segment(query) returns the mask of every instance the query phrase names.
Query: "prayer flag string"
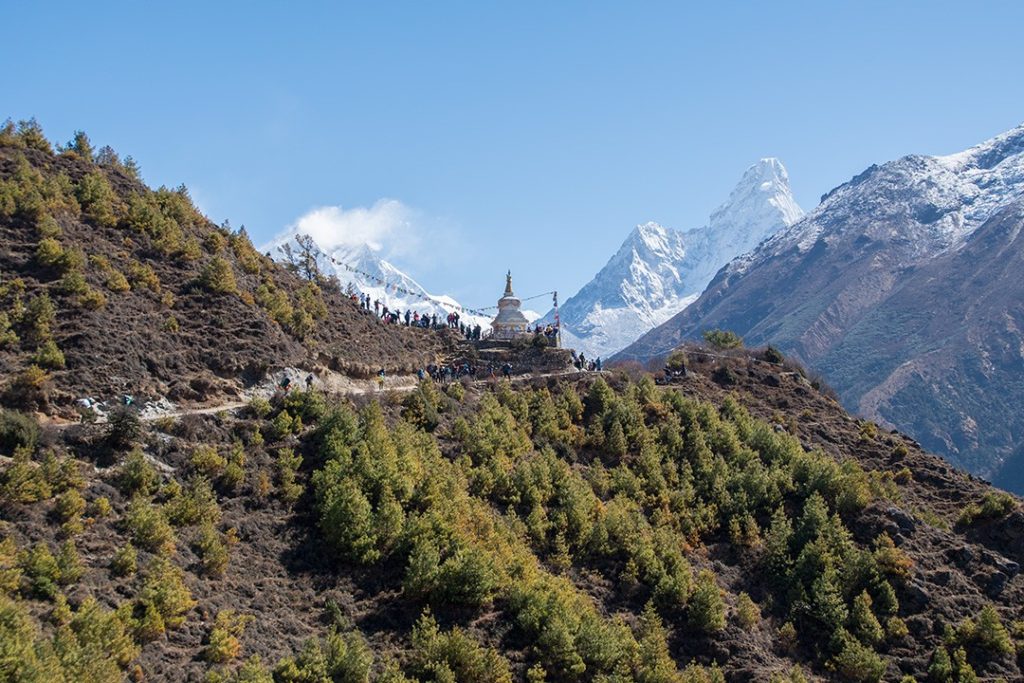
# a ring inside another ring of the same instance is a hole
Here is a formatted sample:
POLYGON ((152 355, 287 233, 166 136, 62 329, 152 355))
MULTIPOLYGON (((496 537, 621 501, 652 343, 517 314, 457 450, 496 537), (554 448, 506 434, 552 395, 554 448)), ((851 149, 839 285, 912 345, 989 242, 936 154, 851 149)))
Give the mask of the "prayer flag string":
MULTIPOLYGON (((396 282, 389 282, 383 278, 361 270, 339 261, 332 256, 326 256, 334 265, 339 266, 350 272, 357 274, 383 287, 385 292, 391 291, 409 296, 436 304, 446 309, 453 309, 459 312, 485 317, 489 315, 487 311, 497 310, 498 306, 493 306, 477 308, 472 308, 454 304, 430 297, 418 292, 411 291, 396 282)), ((554 295, 553 300, 557 318, 557 292, 551 291, 521 299, 521 301, 527 301, 549 295, 554 295)))

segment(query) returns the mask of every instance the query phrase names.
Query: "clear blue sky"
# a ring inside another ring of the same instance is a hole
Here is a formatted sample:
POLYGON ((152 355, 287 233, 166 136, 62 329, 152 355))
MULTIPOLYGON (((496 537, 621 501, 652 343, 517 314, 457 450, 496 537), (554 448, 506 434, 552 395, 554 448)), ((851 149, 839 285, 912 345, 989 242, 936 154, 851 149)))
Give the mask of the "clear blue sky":
POLYGON ((940 154, 965 148, 1024 121, 1022 2, 888 2, 628 3, 256 3, 4 3, 0 118, 36 116, 52 139, 68 140, 76 128, 138 160, 149 184, 187 185, 211 219, 246 225, 257 243, 269 238, 317 206, 367 207, 386 197, 408 206, 418 246, 395 260, 431 290, 451 292, 468 305, 488 305, 500 293, 505 268, 512 267, 521 296, 554 288, 571 295, 601 267, 635 223, 651 220, 676 228, 698 227, 748 166, 762 156, 777 156, 786 164, 799 203, 811 210, 821 194, 872 164, 913 152, 940 154))

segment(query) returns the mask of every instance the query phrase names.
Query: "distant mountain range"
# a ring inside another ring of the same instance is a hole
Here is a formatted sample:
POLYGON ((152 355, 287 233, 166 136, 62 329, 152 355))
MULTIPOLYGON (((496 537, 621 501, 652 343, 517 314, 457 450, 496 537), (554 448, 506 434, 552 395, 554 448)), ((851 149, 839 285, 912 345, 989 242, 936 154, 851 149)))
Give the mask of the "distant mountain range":
POLYGON ((724 268, 695 303, 621 352, 616 358, 648 359, 711 328, 729 329, 743 336, 749 345, 773 344, 824 374, 851 410, 912 434, 928 448, 973 471, 1010 482, 1021 491, 1024 424, 1024 267, 1022 192, 1024 188, 1024 130, 1024 125, 961 153, 939 157, 913 155, 870 168, 825 195, 816 210, 724 268))
MULTIPOLYGON (((760 160, 746 171, 725 202, 713 212, 706 226, 686 231, 667 228, 653 222, 638 225, 604 267, 578 293, 567 300, 560 310, 563 343, 585 352, 589 357, 607 356, 625 347, 645 332, 665 322, 695 300, 718 270, 734 258, 752 249, 764 239, 800 219, 803 213, 791 194, 787 173, 780 160, 769 158, 760 160)), ((549 312, 543 320, 553 322, 553 312, 549 312)))
MULTIPOLYGON (((381 256, 378 251, 365 244, 326 249, 318 244, 317 263, 320 271, 326 275, 336 277, 343 291, 350 285, 392 310, 397 310, 403 313, 408 310, 428 315, 436 315, 442 320, 452 311, 460 311, 460 321, 470 324, 479 324, 484 330, 488 330, 494 313, 490 308, 483 309, 481 315, 466 311, 460 302, 448 295, 431 293, 415 279, 381 256)), ((263 249, 270 251, 274 257, 280 257, 276 247, 293 239, 294 235, 290 234, 279 238, 263 249)), ((493 301, 497 301, 504 289, 504 277, 499 273, 495 278, 493 301)), ((524 309, 523 313, 531 322, 540 317, 540 313, 524 309)))

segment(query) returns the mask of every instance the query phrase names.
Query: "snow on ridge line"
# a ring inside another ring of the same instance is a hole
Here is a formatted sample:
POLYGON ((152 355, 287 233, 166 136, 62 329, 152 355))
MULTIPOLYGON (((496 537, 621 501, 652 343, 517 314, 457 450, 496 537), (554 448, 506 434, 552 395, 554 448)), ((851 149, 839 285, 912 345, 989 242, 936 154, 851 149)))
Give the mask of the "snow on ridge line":
POLYGON ((922 257, 933 256, 957 247, 1003 206, 1024 193, 1024 123, 1012 129, 962 151, 940 156, 913 154, 873 166, 827 193, 823 202, 804 218, 768 241, 749 259, 729 266, 732 272, 743 272, 754 262, 769 258, 794 245, 802 253, 811 248, 825 231, 835 207, 849 205, 850 196, 861 197, 861 213, 877 206, 880 215, 892 215, 894 209, 904 212, 916 227, 922 257), (897 181, 906 184, 906 190, 900 195, 878 194, 879 187, 897 181))
MULTIPOLYGON (((336 277, 343 290, 350 284, 391 310, 418 312, 422 315, 438 315, 441 320, 453 311, 459 311, 461 322, 471 325, 479 324, 484 330, 489 329, 491 317, 486 315, 478 315, 459 309, 463 307, 455 298, 445 294, 437 295, 430 293, 416 280, 388 261, 382 258, 367 244, 363 244, 336 248, 330 253, 317 243, 316 257, 318 266, 322 273, 336 277), (394 284, 413 294, 403 294, 394 290, 394 284), (387 286, 378 283, 373 278, 383 279, 387 286), (349 271, 346 266, 362 272, 349 271)), ((275 252, 277 247, 291 240, 295 235, 289 235, 267 246, 267 251, 275 252)))
MULTIPOLYGON (((764 239, 803 217, 803 211, 792 196, 785 167, 778 159, 766 157, 747 168, 725 202, 716 208, 705 226, 684 232, 652 222, 639 224, 628 235, 618 250, 592 280, 566 301, 561 312, 564 341, 592 356, 607 356, 627 346, 649 330, 667 321, 695 300, 718 271, 735 257, 748 252, 764 239)), ((550 321, 554 312, 549 312, 543 320, 550 321)))

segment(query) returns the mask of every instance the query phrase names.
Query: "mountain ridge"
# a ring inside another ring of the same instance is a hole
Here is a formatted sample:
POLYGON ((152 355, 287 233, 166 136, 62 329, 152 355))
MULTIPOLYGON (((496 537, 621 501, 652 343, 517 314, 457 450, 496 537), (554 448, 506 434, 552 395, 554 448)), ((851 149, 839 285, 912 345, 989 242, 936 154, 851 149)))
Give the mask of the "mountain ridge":
MULTIPOLYGON (((564 343, 585 352, 591 357, 608 355, 621 349, 644 332, 664 322, 694 301, 716 272, 732 258, 752 248, 765 238, 803 215, 789 188, 788 174, 780 160, 765 157, 749 167, 731 191, 729 197, 713 211, 706 226, 685 231, 675 230, 650 221, 636 226, 601 270, 561 307, 560 315, 564 343)), ((543 321, 553 322, 553 312, 548 312, 543 321)))
MULTIPOLYGON (((944 314, 951 307, 967 316, 974 301, 982 309, 1001 301, 1013 320, 1018 318, 1004 298, 973 297, 958 289, 953 272, 964 269, 956 254, 971 253, 995 267, 1002 252, 1014 243, 997 244, 998 226, 989 226, 987 238, 972 242, 972 237, 1004 209, 1010 221, 1016 214, 1012 207, 1024 191, 1024 126, 1020 126, 962 152, 939 157, 912 155, 872 167, 826 194, 822 202, 802 220, 765 241, 759 248, 728 263, 691 307, 624 350, 619 358, 647 358, 713 327, 732 329, 753 344, 773 344, 823 373, 852 409, 910 432, 930 448, 977 472, 990 475, 1000 462, 1017 449, 1016 439, 1004 436, 982 447, 970 435, 989 410, 937 408, 945 404, 941 381, 923 382, 912 402, 902 388, 912 375, 909 364, 883 388, 864 386, 865 363, 855 360, 883 355, 875 349, 901 348, 890 374, 917 354, 929 354, 933 345, 947 343, 960 348, 960 360, 946 358, 945 364, 964 369, 975 355, 986 357, 981 340, 956 333, 961 324, 944 314), (947 321, 949 328, 914 333, 908 342, 893 340, 912 320, 933 315, 947 321), (955 416, 957 437, 928 417, 929 410, 955 416), (911 300, 901 293, 909 282, 920 297, 927 291, 930 300, 911 300), (924 287, 922 271, 944 287, 924 287), (991 252, 981 256, 975 252, 986 244, 991 252), (915 400, 921 419, 912 417, 915 400)), ((980 337, 1002 336, 992 310, 987 319, 974 318, 980 337)), ((983 387, 998 393, 1014 384, 998 375, 983 387)), ((1008 276, 1001 280, 1009 292, 1018 292, 1018 284, 1008 276)), ((987 421, 993 432, 1003 433, 1001 417, 987 421)), ((983 398, 963 399, 966 406, 983 398)))

